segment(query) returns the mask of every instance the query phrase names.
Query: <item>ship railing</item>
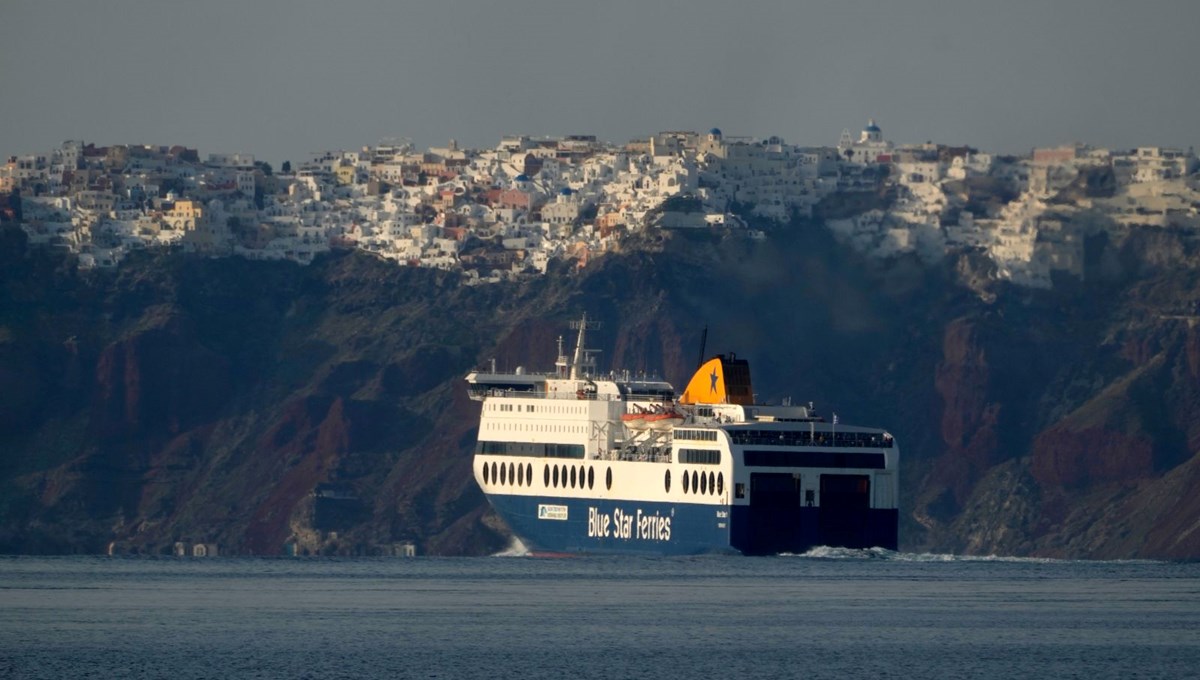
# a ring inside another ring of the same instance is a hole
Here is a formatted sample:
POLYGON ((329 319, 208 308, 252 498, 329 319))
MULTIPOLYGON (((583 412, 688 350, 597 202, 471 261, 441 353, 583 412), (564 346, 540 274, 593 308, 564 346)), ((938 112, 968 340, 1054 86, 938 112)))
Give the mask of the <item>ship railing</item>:
POLYGON ((620 395, 600 394, 584 391, 574 393, 563 391, 557 392, 511 389, 489 388, 478 388, 469 390, 470 396, 474 398, 487 397, 511 397, 573 401, 583 400, 588 401, 621 401, 620 395))
POLYGON ((885 433, 825 432, 812 433, 803 431, 785 432, 728 430, 733 444, 745 446, 801 446, 851 448, 893 448, 895 439, 885 433))
POLYGON ((602 460, 632 462, 667 463, 671 462, 671 451, 669 447, 648 447, 626 446, 602 451, 598 457, 602 460))

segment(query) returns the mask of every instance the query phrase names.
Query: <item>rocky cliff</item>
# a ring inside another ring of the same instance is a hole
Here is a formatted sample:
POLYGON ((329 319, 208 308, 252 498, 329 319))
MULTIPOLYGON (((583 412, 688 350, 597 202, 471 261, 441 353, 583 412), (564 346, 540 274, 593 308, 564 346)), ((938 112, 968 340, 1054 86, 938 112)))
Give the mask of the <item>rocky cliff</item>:
POLYGON ((309 266, 143 253, 113 271, 76 271, 66 258, 27 248, 17 229, 0 233, 0 552, 166 552, 177 541, 218 543, 224 553, 374 553, 410 541, 424 554, 482 554, 504 547, 508 538, 469 475, 479 405, 466 399, 462 375, 494 357, 500 367, 548 367, 565 322, 584 310, 604 324, 594 338, 608 366, 660 371, 678 385, 691 374, 701 328, 710 327, 709 349, 749 357, 759 398, 810 400, 842 421, 887 426, 902 445, 903 549, 1090 557, 1200 557, 1200 503, 1192 492, 1200 478, 1200 331, 1195 325, 1200 289, 1195 245, 1186 234, 1130 231, 1089 246, 1092 277, 1062 280, 1051 290, 1016 290, 992 279, 976 254, 964 251, 935 266, 908 259, 869 261, 839 246, 811 224, 749 240, 737 232, 658 232, 580 270, 564 267, 525 282, 471 287, 442 272, 400 267, 354 252, 335 253, 309 266))

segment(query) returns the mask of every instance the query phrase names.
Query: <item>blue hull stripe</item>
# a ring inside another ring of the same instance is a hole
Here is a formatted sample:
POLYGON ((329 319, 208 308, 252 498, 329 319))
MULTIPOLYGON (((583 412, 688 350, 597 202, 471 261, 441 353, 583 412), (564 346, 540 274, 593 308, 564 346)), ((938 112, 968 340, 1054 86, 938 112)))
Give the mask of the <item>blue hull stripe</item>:
POLYGON ((861 548, 870 547, 897 548, 898 510, 873 510, 837 517, 821 515, 820 508, 765 509, 748 506, 727 506, 627 500, 609 500, 492 494, 488 499, 530 551, 561 552, 676 555, 737 552, 749 554, 799 553, 820 545, 861 548))
POLYGON ((489 501, 531 551, 637 554, 694 554, 730 551, 728 517, 718 517, 718 513, 729 514, 724 506, 624 500, 611 500, 508 495, 489 495, 489 501))

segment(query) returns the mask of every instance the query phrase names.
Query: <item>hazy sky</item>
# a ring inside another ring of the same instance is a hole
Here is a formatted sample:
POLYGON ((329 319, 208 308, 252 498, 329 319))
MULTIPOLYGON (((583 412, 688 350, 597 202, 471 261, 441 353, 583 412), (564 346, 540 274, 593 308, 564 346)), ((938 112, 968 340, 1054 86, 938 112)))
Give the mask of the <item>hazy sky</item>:
POLYGON ((703 0, 688 2, 529 0, 477 2, 310 0, 0 0, 0 155, 47 150, 70 138, 98 143, 186 144, 208 152, 247 151, 276 164, 319 150, 357 148, 390 137, 407 137, 419 146, 442 145, 452 136, 468 147, 493 146, 502 134, 593 134, 614 143, 662 130, 722 128, 727 135, 779 136, 798 144, 835 144, 842 129, 860 130, 868 116, 877 119, 887 138, 897 142, 937 141, 1013 153, 1074 140, 1118 148, 1142 145, 1192 146, 1200 120, 1200 4, 1197 0, 1117 2, 1099 0, 914 2, 703 0))

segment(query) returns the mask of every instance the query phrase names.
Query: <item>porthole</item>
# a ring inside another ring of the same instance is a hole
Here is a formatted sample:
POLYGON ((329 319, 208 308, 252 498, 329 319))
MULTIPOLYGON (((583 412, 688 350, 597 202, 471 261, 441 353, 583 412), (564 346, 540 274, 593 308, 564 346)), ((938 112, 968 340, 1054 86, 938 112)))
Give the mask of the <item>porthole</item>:
POLYGON ((707 480, 707 476, 701 473, 700 478, 700 491, 702 494, 707 493, 708 487, 707 480))
POLYGON ((684 494, 690 493, 690 477, 687 471, 685 470, 682 475, 683 487, 684 494))
POLYGON ((507 484, 507 477, 506 473, 507 469, 504 465, 500 465, 500 484, 507 484))
POLYGON ((488 464, 484 462, 482 473, 483 471, 483 476, 485 483, 490 483, 490 468, 488 464))
POLYGON ((571 488, 576 488, 577 476, 576 468, 571 467, 570 472, 570 484, 571 488))
POLYGON ((568 482, 568 474, 567 467, 563 464, 560 468, 562 482, 562 486, 565 488, 568 482))
POLYGON ((692 488, 694 493, 701 493, 700 484, 698 475, 696 471, 692 471, 691 475, 692 479, 692 488))
POLYGON ((524 486, 525 481, 524 472, 524 466, 516 466, 516 478, 518 486, 524 486))
POLYGON ((715 474, 710 471, 708 475, 708 487, 713 494, 717 493, 716 489, 715 474))
POLYGON ((494 483, 499 479, 498 474, 497 465, 494 461, 491 465, 491 473, 492 479, 494 483))
POLYGON ((508 475, 511 482, 516 483, 515 467, 513 463, 509 463, 509 470, 508 475))
POLYGON ((611 491, 612 485, 612 471, 609 467, 606 471, 606 488, 611 491))
POLYGON ((559 485, 559 467, 555 466, 553 469, 553 485, 556 489, 559 485))
POLYGON ((588 469, 588 488, 591 489, 594 487, 594 468, 590 467, 588 469))
POLYGON ((578 468, 579 482, 579 488, 583 489, 585 485, 586 473, 585 467, 581 464, 578 468))
POLYGON ((723 473, 718 473, 717 478, 717 494, 719 495, 723 493, 723 473))
POLYGON ((551 480, 550 479, 550 470, 548 465, 544 465, 544 487, 549 488, 551 480))
POLYGON ((664 486, 665 492, 669 493, 671 485, 671 475, 669 469, 665 471, 664 482, 664 486))
POLYGON ((533 473, 532 464, 526 464, 526 471, 525 478, 528 484, 531 486, 533 485, 532 477, 533 473))

